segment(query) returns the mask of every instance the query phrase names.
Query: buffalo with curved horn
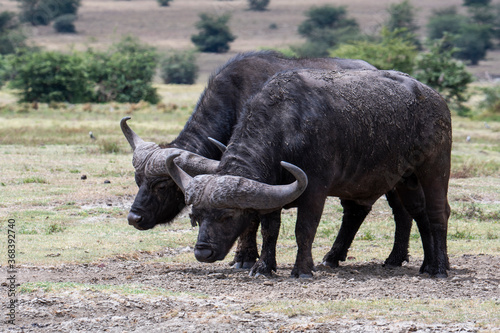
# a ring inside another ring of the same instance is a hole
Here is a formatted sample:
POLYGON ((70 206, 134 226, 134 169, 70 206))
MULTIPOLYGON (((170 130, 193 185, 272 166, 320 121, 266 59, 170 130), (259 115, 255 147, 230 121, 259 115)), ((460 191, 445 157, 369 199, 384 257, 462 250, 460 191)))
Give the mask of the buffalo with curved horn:
MULTIPOLYGON (((339 234, 332 247, 322 260, 323 265, 335 267, 347 252, 356 232, 376 200, 387 192, 394 190, 419 227, 424 250, 424 260, 419 272, 446 278, 449 267, 446 243, 447 222, 450 212, 447 197, 451 155, 451 116, 446 103, 438 93, 407 75, 392 71, 351 71, 341 72, 308 69, 282 72, 272 77, 262 89, 247 102, 244 116, 236 128, 215 174, 191 177, 178 166, 175 153, 167 159, 167 167, 174 180, 184 190, 186 202, 192 204, 192 217, 200 227, 195 253, 198 260, 208 262, 223 259, 239 235, 244 232, 257 214, 273 214, 293 205, 298 208, 295 234, 298 247, 296 261, 291 275, 297 277, 310 277, 314 268, 312 256, 312 244, 327 195, 339 197, 345 210, 339 234), (282 172, 280 163, 284 159, 300 168, 293 171, 284 165, 297 179, 292 187, 289 173, 282 172), (277 196, 269 197, 268 193, 274 186, 288 188, 271 192, 277 196), (300 180, 305 171, 309 183, 300 180)), ((276 268, 276 243, 279 231, 279 219, 270 219, 262 223, 263 243, 261 257, 251 270, 251 274, 271 274, 276 268)))
MULTIPOLYGON (((186 205, 182 193, 169 176, 164 164, 166 156, 180 148, 199 155, 183 154, 175 160, 191 175, 196 175, 198 167, 207 172, 218 165, 213 161, 200 167, 198 155, 215 160, 220 159, 221 153, 206 137, 212 137, 223 143, 228 142, 233 130, 240 119, 244 103, 251 96, 258 92, 267 80, 276 73, 284 70, 296 68, 319 68, 335 70, 376 69, 365 61, 334 58, 302 59, 286 58, 274 52, 267 51, 240 54, 232 59, 211 76, 207 87, 201 96, 191 117, 177 138, 163 149, 153 143, 144 141, 133 132, 127 124, 128 117, 122 119, 121 124, 123 132, 134 151, 133 164, 135 168, 135 180, 139 189, 128 215, 129 224, 140 230, 150 229, 158 224, 171 222, 186 205), (180 162, 183 157, 185 163, 180 162)), ((397 266, 408 259, 408 246, 412 220, 393 191, 388 191, 388 201, 392 208, 396 222, 394 248, 385 263, 391 266, 397 266)), ((256 238, 259 218, 240 238, 235 257, 235 267, 252 267, 258 257, 256 238)), ((279 212, 272 215, 263 215, 261 219, 279 219, 279 212)))

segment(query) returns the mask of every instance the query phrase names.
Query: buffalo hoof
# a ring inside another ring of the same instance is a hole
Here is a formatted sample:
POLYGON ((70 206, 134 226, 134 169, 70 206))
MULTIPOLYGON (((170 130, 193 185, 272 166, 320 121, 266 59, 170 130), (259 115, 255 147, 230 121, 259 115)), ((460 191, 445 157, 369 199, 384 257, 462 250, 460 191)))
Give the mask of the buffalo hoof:
POLYGON ((239 269, 248 270, 252 268, 255 265, 255 261, 251 262, 236 262, 230 267, 234 269, 239 269))
POLYGON ((318 267, 322 267, 337 268, 339 267, 339 261, 337 260, 332 261, 326 260, 324 260, 320 265, 319 263, 318 267))
POLYGON ((252 268, 249 273, 249 276, 254 276, 256 277, 261 276, 272 277, 272 271, 275 270, 273 271, 277 270, 275 268, 273 269, 272 266, 266 264, 264 261, 260 260, 261 261, 256 262, 254 266, 252 268))
POLYGON ((319 264, 314 268, 318 271, 329 272, 333 272, 335 267, 332 267, 324 262, 323 262, 319 264))
POLYGON ((402 266, 403 262, 405 262, 409 263, 409 257, 408 255, 398 258, 395 256, 390 255, 385 261, 383 265, 383 267, 393 268, 400 267, 402 266))

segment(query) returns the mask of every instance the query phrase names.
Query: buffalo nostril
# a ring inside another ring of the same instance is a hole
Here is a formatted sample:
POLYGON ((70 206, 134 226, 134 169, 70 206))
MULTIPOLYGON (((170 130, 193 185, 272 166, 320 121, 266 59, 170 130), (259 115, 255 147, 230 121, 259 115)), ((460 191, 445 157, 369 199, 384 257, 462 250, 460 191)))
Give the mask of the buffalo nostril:
POLYGON ((142 218, 142 216, 137 215, 131 212, 130 211, 127 217, 130 226, 131 225, 136 226, 141 222, 142 218))
POLYGON ((204 247, 195 247, 194 252, 196 259, 201 262, 213 262, 216 261, 212 259, 214 253, 212 249, 204 247))

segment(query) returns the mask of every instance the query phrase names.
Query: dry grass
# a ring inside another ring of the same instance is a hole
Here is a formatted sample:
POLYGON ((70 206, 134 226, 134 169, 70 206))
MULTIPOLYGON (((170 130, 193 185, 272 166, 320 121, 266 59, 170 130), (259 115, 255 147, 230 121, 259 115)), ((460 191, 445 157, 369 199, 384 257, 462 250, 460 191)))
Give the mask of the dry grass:
MULTIPOLYGON (((130 149, 119 128, 119 120, 125 115, 132 114, 131 126, 147 141, 170 142, 181 129, 189 116, 201 90, 202 86, 159 86, 162 95, 178 108, 165 105, 165 111, 158 110, 158 106, 113 104, 66 107, 49 108, 46 104, 40 104, 37 110, 12 104, 4 106, 0 114, 0 168, 2 172, 0 183, 0 217, 17 219, 18 234, 22 235, 22 253, 19 258, 20 262, 33 263, 86 262, 119 254, 133 256, 139 251, 161 251, 166 248, 181 249, 194 244, 197 231, 191 227, 187 217, 183 217, 169 226, 163 226, 147 232, 148 241, 144 242, 146 234, 127 225, 126 216, 137 190, 134 180, 130 149), (90 129, 98 139, 93 141, 88 135, 90 129), (86 181, 80 178, 86 174, 86 181)), ((455 174, 462 170, 462 177, 451 179, 449 196, 452 207, 449 234, 449 254, 478 253, 500 254, 500 249, 496 235, 500 234, 499 216, 500 206, 500 156, 499 123, 489 123, 489 128, 485 128, 483 122, 454 118, 455 140, 453 154, 455 174), (473 133, 473 141, 468 143, 461 139, 467 133, 473 133)), ((390 210, 385 200, 380 199, 360 229, 349 254, 358 261, 383 260, 389 254, 394 237, 394 224, 390 210)), ((314 248, 314 257, 317 261, 330 247, 338 231, 342 210, 337 198, 329 198, 317 233, 314 248)), ((294 263, 296 249, 294 231, 296 210, 284 211, 277 256, 280 264, 294 263)), ((194 260, 192 252, 180 252, 154 260, 186 262, 194 260)), ((419 258, 422 254, 418 230, 413 228, 410 247, 412 256, 419 258)))

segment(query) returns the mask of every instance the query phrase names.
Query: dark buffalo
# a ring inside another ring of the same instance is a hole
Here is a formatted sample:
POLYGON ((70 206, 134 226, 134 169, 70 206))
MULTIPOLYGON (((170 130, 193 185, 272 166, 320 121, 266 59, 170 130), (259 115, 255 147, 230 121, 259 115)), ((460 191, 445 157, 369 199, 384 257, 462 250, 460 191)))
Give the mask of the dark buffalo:
MULTIPOLYGON (((164 149, 153 143, 142 141, 127 125, 128 118, 124 118, 121 123, 122 130, 134 150, 133 164, 136 171, 135 178, 139 189, 128 216, 128 223, 141 230, 147 230, 161 223, 170 223, 185 206, 184 196, 169 176, 164 164, 166 156, 178 148, 187 150, 211 159, 219 159, 221 155, 220 151, 208 141, 206 137, 212 137, 224 143, 228 142, 234 127, 238 121, 245 101, 259 90, 271 76, 282 70, 296 68, 314 68, 340 70, 345 69, 376 69, 365 61, 333 58, 311 59, 295 59, 285 58, 273 52, 258 52, 237 55, 212 76, 191 117, 178 137, 164 149)), ((402 207, 396 195, 392 192, 388 192, 388 200, 393 209, 396 222, 396 235, 393 250, 385 263, 395 266, 399 265, 408 258, 408 245, 412 219, 402 207)), ((252 267, 258 255, 255 238, 258 226, 257 222, 241 237, 235 259, 238 266, 252 267)), ((339 254, 339 260, 345 260, 345 254, 339 254)), ((344 208, 349 215, 349 206, 344 208)), ((275 214, 273 218, 279 218, 279 214, 275 214)))
MULTIPOLYGON (((445 277, 449 268, 446 243, 447 223, 450 212, 447 197, 451 150, 451 117, 447 105, 438 93, 407 75, 391 71, 354 71, 338 72, 322 70, 294 70, 276 74, 266 84, 261 91, 249 100, 244 113, 234 132, 216 173, 191 177, 174 163, 175 154, 166 159, 170 174, 185 193, 186 202, 192 205, 192 217, 200 226, 195 252, 197 259, 204 262, 213 262, 224 258, 237 238, 258 214, 274 214, 283 207, 298 207, 295 233, 298 249, 292 277, 310 277, 314 268, 311 248, 327 195, 339 197, 346 209, 339 234, 332 248, 323 259, 323 265, 336 266, 340 256, 346 252, 357 230, 376 200, 384 194, 394 189, 407 210, 416 221, 421 234, 424 250, 424 261, 420 270, 436 277, 445 277), (283 171, 279 161, 287 161, 302 169, 285 165, 290 172, 283 171)), ((275 250, 279 229, 279 218, 262 219, 263 246, 260 259, 252 269, 252 273, 269 275, 276 267, 275 250)))

